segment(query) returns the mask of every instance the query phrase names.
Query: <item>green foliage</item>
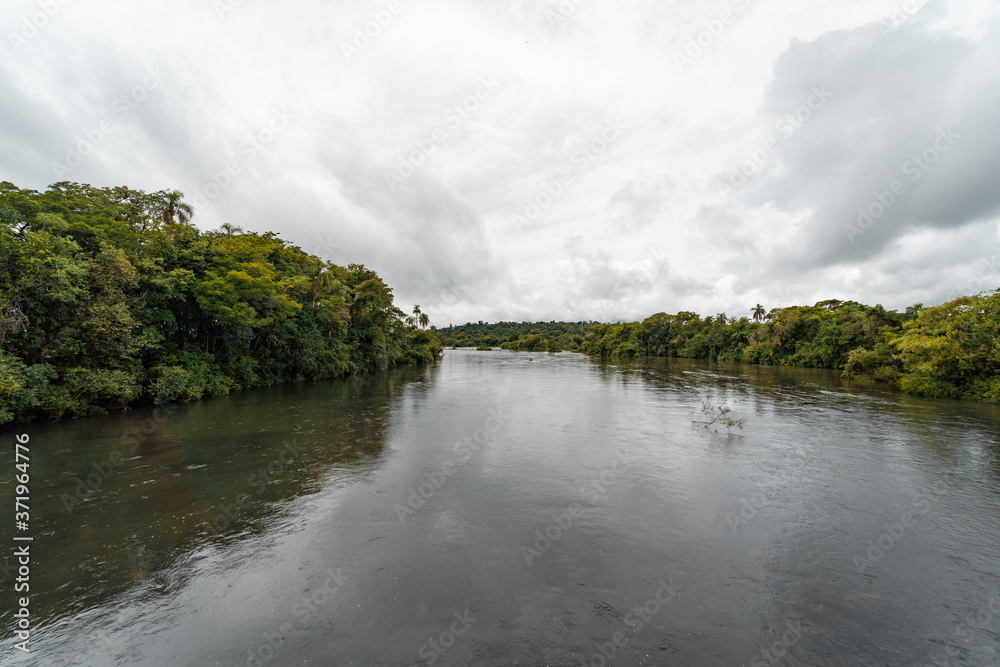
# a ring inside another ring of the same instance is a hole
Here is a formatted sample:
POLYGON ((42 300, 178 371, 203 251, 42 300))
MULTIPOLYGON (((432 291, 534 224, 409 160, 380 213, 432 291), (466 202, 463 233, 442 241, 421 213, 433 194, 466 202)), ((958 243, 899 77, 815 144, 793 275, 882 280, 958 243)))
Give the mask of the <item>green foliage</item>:
POLYGON ((19 414, 30 413, 43 407, 49 397, 49 383, 57 377, 56 368, 46 364, 27 366, 0 350, 0 423, 10 422, 19 414))
POLYGON ((844 376, 850 379, 866 382, 884 382, 899 384, 902 377, 903 363, 901 359, 895 355, 891 346, 892 334, 888 334, 873 348, 858 348, 851 351, 844 369, 844 376))
POLYGON ((57 183, 44 193, 19 189, 4 181, 0 191, 0 422, 95 414, 143 400, 155 402, 187 401, 285 381, 316 380, 404 363, 430 363, 441 355, 441 343, 436 333, 405 326, 401 312, 393 304, 392 290, 372 271, 360 265, 342 267, 326 263, 270 233, 248 233, 228 224, 218 231, 203 233, 189 223, 194 212, 177 191, 143 192, 122 187, 99 188, 73 183, 57 183))
POLYGON ((893 383, 908 392, 930 397, 955 398, 1000 402, 1000 290, 990 295, 963 297, 935 308, 917 304, 900 313, 849 301, 827 300, 811 306, 796 306, 766 311, 758 304, 753 310, 754 318, 731 319, 722 314, 701 319, 696 313, 656 314, 639 323, 600 324, 589 327, 581 351, 603 357, 666 356, 728 360, 748 363, 842 369, 847 379, 893 383))
POLYGON ((892 346, 903 363, 905 371, 900 381, 901 388, 909 392, 930 397, 955 398, 1000 402, 1000 289, 992 294, 962 297, 937 307, 921 308, 915 318, 904 325, 902 334, 891 341, 892 346))
POLYGON ((403 350, 404 358, 398 361, 402 363, 430 363, 439 358, 443 349, 440 339, 435 332, 411 327, 407 331, 408 343, 403 350))
POLYGON ((765 314, 759 304, 754 310, 758 322, 748 318, 732 319, 723 313, 705 318, 687 311, 673 315, 658 313, 639 323, 624 323, 592 326, 588 332, 583 349, 586 353, 607 357, 662 356, 721 359, 748 363, 835 368, 843 368, 851 350, 864 345, 873 346, 885 331, 898 331, 904 321, 913 316, 884 310, 881 306, 869 307, 853 302, 825 301, 812 306, 796 306, 773 310, 765 314))
POLYGON ((639 356, 642 352, 643 348, 638 336, 638 326, 634 324, 620 324, 596 325, 591 328, 585 337, 582 351, 586 353, 606 357, 629 359, 639 356))
POLYGON ((509 322, 501 322, 490 324, 481 321, 477 324, 471 323, 439 329, 443 346, 485 348, 499 347, 514 351, 542 352, 577 351, 583 343, 586 332, 593 323, 583 322, 574 323, 552 322, 521 323, 509 322))

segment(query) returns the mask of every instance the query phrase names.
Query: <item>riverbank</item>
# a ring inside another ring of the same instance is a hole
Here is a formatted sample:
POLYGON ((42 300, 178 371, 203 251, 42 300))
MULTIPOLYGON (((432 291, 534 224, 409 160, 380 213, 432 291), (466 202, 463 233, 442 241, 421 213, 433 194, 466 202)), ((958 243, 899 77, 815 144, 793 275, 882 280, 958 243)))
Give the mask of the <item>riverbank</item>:
POLYGON ((372 270, 358 263, 339 267, 269 233, 248 232, 229 224, 205 233, 189 222, 194 211, 177 191, 145 192, 122 187, 100 188, 70 183, 58 183, 42 193, 2 183, 0 191, 0 424, 93 415, 144 404, 178 403, 286 382, 329 379, 401 365, 433 363, 440 354, 441 342, 417 306, 411 319, 394 305, 393 290, 372 270))
POLYGON ((1000 403, 1000 290, 992 293, 961 297, 932 308, 917 304, 900 312, 850 301, 828 300, 809 306, 796 306, 767 310, 758 304, 751 317, 732 318, 723 313, 703 318, 694 312, 658 313, 641 322, 611 324, 542 322, 524 323, 468 324, 439 330, 445 345, 475 346, 480 343, 520 351, 577 351, 601 358, 622 359, 653 357, 712 359, 752 364, 843 370, 850 379, 866 382, 883 382, 919 396, 1000 403))

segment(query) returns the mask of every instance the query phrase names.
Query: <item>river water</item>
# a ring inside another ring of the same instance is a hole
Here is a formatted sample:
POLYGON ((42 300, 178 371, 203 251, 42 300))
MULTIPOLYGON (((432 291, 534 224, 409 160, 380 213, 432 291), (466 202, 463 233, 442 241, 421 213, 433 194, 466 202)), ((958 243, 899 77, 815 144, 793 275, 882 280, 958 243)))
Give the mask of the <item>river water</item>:
MULTIPOLYGON (((604 364, 576 354, 450 351, 435 368, 400 370, 370 378, 284 386, 169 408, 3 430, 2 506, 13 508, 13 435, 31 436, 32 653, 13 650, 13 573, 2 574, 0 664, 77 665, 754 665, 1000 665, 1000 409, 994 406, 918 399, 882 388, 851 385, 830 371, 721 365, 681 359, 604 364), (744 428, 703 427, 704 409, 727 402, 744 428)), ((0 537, 9 546, 12 530, 5 518, 0 537)))

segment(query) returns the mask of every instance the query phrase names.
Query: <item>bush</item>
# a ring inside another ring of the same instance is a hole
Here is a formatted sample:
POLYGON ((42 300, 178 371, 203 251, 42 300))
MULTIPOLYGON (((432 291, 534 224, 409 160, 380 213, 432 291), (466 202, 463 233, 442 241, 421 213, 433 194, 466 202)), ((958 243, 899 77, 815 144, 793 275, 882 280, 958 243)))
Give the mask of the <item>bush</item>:
POLYGON ((888 345, 879 345, 875 349, 861 348, 850 351, 844 370, 844 377, 853 380, 864 382, 884 382, 898 384, 902 375, 901 371, 902 363, 892 352, 888 345))
POLYGON ((0 351, 0 424, 5 424, 23 416, 25 420, 31 420, 42 408, 44 399, 49 391, 49 385, 58 375, 57 370, 52 366, 45 364, 27 366, 15 358, 0 351))
POLYGON ((204 386, 197 386, 192 372, 179 366, 169 366, 153 369, 161 375, 150 384, 148 391, 155 404, 161 404, 183 402, 200 399, 203 395, 204 386))

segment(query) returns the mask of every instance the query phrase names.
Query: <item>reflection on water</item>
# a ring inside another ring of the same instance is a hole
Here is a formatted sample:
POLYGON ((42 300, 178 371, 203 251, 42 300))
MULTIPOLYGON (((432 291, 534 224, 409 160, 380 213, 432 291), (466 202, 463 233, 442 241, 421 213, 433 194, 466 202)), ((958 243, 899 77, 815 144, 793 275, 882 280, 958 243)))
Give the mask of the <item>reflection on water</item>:
MULTIPOLYGON (((169 409, 18 428, 32 436, 32 517, 36 538, 32 584, 35 658, 50 664, 437 664, 859 664, 1000 664, 1000 414, 996 406, 921 400, 882 388, 850 384, 833 372, 671 360, 601 363, 576 355, 449 351, 440 366, 346 381, 282 386, 169 409), (730 434, 696 425, 703 401, 718 405, 728 399, 747 426, 730 434)), ((12 607, 8 578, 1 609, 8 638, 12 607)), ((13 505, 13 487, 4 475, 1 503, 13 505)), ((12 454, 4 447, 3 463, 12 469, 12 454)))
POLYGON ((418 376, 412 371, 340 382, 290 385, 186 405, 131 411, 124 415, 7 429, 6 434, 28 432, 33 442, 32 480, 33 522, 40 561, 32 572, 34 618, 48 621, 92 608, 139 584, 160 593, 180 583, 173 568, 179 559, 210 544, 231 542, 272 528, 283 520, 283 506, 295 498, 376 468, 383 454, 384 432, 393 395, 418 376))

